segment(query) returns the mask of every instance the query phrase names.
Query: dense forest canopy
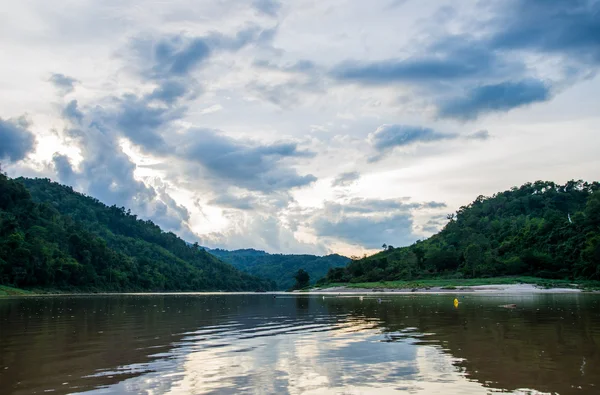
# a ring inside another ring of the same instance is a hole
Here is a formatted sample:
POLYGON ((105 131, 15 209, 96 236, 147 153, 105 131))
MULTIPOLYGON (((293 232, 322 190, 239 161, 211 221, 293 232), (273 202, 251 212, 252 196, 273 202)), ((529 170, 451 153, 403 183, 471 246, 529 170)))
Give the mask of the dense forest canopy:
POLYGON ((362 259, 355 259, 345 268, 334 268, 318 283, 368 282, 415 279, 436 276, 444 276, 457 278, 488 277, 504 275, 532 275, 547 278, 588 279, 600 279, 600 182, 569 181, 564 185, 558 185, 552 182, 537 181, 496 194, 491 197, 480 196, 473 202, 448 216, 448 222, 442 231, 428 239, 403 248, 386 247, 384 251, 362 259))
POLYGON ((305 270, 309 275, 311 279, 316 280, 325 276, 330 268, 343 267, 350 262, 349 258, 336 254, 324 256, 285 254, 270 254, 263 251, 251 249, 244 249, 231 251, 218 249, 209 250, 209 252, 239 269, 250 274, 275 281, 278 289, 285 290, 292 288, 296 282, 294 277, 300 269, 305 270))
POLYGON ((123 291, 154 290, 242 290, 271 289, 275 284, 244 273, 221 261, 197 246, 191 246, 170 232, 164 232, 152 222, 141 220, 122 207, 107 206, 95 199, 76 192, 71 188, 43 179, 11 179, 0 173, 0 284, 28 288, 123 291))

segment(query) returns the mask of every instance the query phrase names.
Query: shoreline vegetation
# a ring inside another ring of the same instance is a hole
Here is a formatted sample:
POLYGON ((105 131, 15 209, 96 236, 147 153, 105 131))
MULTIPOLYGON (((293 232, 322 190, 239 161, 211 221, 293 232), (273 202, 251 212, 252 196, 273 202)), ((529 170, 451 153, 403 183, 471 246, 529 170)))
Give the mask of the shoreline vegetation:
MULTIPOLYGON (((495 293, 512 294, 535 293, 559 293, 600 292, 600 281, 585 281, 555 280, 533 277, 522 276, 516 277, 478 278, 466 279, 426 279, 410 281, 390 281, 355 283, 335 283, 310 287, 297 291, 292 291, 287 293, 427 293, 495 293)), ((227 291, 195 291, 139 292, 108 292, 104 290, 22 289, 0 285, 0 297, 66 295, 99 295, 122 294, 177 294, 227 292, 227 291)), ((257 293, 248 290, 247 293, 257 293)))
POLYGON ((600 281, 600 182, 573 181, 562 185, 547 181, 535 181, 488 197, 480 195, 471 203, 448 215, 445 221, 437 221, 443 227, 439 232, 424 240, 420 240, 409 246, 396 248, 383 243, 382 251, 370 256, 356 257, 344 268, 332 268, 316 285, 322 287, 339 287, 355 289, 418 289, 491 285, 501 281, 505 285, 531 283, 542 288, 555 287, 598 289, 600 281))
MULTIPOLYGON (((381 251, 371 256, 351 257, 347 264, 329 268, 325 276, 318 280, 314 288, 307 287, 309 280, 294 288, 312 292, 336 290, 370 292, 428 292, 471 291, 479 289, 513 291, 558 289, 563 290, 600 290, 600 183, 578 180, 561 185, 546 181, 525 184, 489 197, 481 196, 468 205, 436 222, 442 229, 428 239, 420 240, 409 246, 396 248, 383 243, 381 251)), ((165 293, 243 291, 270 291, 282 287, 282 276, 289 277, 290 256, 270 255, 268 275, 264 271, 247 273, 217 258, 196 243, 190 245, 171 232, 166 232, 151 221, 141 219, 123 207, 107 206, 98 200, 46 179, 9 178, 0 171, 0 296, 56 294, 165 293)), ((234 251, 246 266, 257 266, 253 256, 262 253, 252 250, 234 251)), ((305 256, 299 256, 301 261, 294 264, 306 266, 305 256)))
MULTIPOLYGON (((276 288, 274 282, 245 273, 211 255, 196 243, 190 245, 173 233, 165 231, 151 221, 141 219, 123 207, 108 206, 96 199, 76 192, 72 188, 44 179, 10 178, 0 172, 0 284, 14 289, 72 292, 106 291, 111 292, 218 290, 239 291, 268 290, 276 288)), ((9 288, 5 288, 4 293, 15 293, 9 288)))

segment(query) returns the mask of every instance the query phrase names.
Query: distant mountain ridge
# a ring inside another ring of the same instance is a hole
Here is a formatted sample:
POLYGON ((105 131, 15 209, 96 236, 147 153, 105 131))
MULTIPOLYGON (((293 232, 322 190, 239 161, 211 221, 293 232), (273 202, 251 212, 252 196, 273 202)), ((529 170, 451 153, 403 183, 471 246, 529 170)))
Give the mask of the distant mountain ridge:
POLYGON ((207 251, 224 261, 231 264, 238 269, 255 276, 261 277, 275 282, 278 289, 284 290, 292 287, 295 282, 293 275, 300 269, 304 269, 309 273, 311 280, 312 285, 319 279, 326 275, 330 268, 341 268, 346 266, 351 260, 338 254, 334 254, 323 256, 318 256, 306 254, 271 254, 261 250, 249 249, 241 249, 232 251, 220 249, 207 249, 207 251))
POLYGON ((247 274, 222 261, 202 249, 191 246, 171 232, 165 232, 151 221, 142 220, 122 207, 107 206, 96 199, 77 192, 71 188, 46 179, 10 178, 0 173, 0 284, 26 288, 101 291, 206 291, 210 290, 243 291, 266 290, 274 288, 274 283, 247 274))

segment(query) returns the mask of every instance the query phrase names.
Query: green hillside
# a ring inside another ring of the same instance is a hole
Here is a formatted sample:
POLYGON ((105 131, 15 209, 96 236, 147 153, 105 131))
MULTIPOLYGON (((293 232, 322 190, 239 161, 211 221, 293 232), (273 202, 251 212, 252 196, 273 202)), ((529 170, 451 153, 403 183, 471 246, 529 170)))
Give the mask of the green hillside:
POLYGON ((536 181, 489 197, 479 196, 473 203, 462 207, 454 214, 448 216, 449 221, 442 231, 428 239, 403 248, 389 248, 372 256, 353 261, 345 268, 332 269, 319 283, 354 283, 422 279, 435 277, 466 278, 524 275, 555 279, 577 279, 600 280, 600 182, 571 181, 562 186, 551 182, 536 181))
POLYGON ((11 179, 0 173, 0 284, 22 288, 94 291, 143 291, 208 290, 245 290, 268 289, 272 287, 271 283, 241 272, 199 248, 189 245, 172 233, 166 233, 150 221, 141 220, 123 208, 107 206, 95 199, 76 192, 71 188, 43 179, 11 179))
POLYGON ((277 285, 277 289, 289 289, 294 285, 295 281, 293 277, 299 269, 304 269, 309 273, 312 283, 326 275, 330 268, 344 267, 350 262, 349 258, 336 254, 324 256, 281 254, 270 254, 263 251, 251 249, 245 249, 230 251, 218 249, 208 251, 239 269, 250 274, 274 281, 277 285))

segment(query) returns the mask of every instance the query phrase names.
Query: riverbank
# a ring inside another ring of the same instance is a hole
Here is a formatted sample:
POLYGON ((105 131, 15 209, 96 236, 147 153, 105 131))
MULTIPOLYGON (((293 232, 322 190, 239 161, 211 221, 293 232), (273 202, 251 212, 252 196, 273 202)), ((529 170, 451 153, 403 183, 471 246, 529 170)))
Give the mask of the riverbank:
POLYGON ((322 286, 315 286, 306 292, 313 293, 367 293, 378 292, 401 293, 509 293, 575 293, 585 291, 600 291, 600 281, 590 281, 552 280, 533 277, 496 277, 498 278, 452 279, 428 279, 412 281, 390 281, 363 283, 335 283, 322 286))
POLYGON ((20 296, 31 295, 32 293, 28 291, 16 288, 0 285, 0 297, 3 296, 20 296))
MULTIPOLYGON (((561 293, 600 292, 600 281, 590 281, 556 280, 522 276, 515 277, 476 278, 472 279, 425 279, 410 281, 392 281, 357 283, 336 283, 313 287, 309 289, 293 292, 310 293, 501 293, 512 294, 535 293, 561 293)), ((176 294, 197 293, 193 291, 171 292, 151 292, 135 291, 111 292, 103 290, 51 289, 33 289, 27 290, 0 285, 0 297, 58 295, 78 295, 86 294, 91 295, 128 294, 176 294)), ((222 291, 205 291, 213 293, 222 291)))

